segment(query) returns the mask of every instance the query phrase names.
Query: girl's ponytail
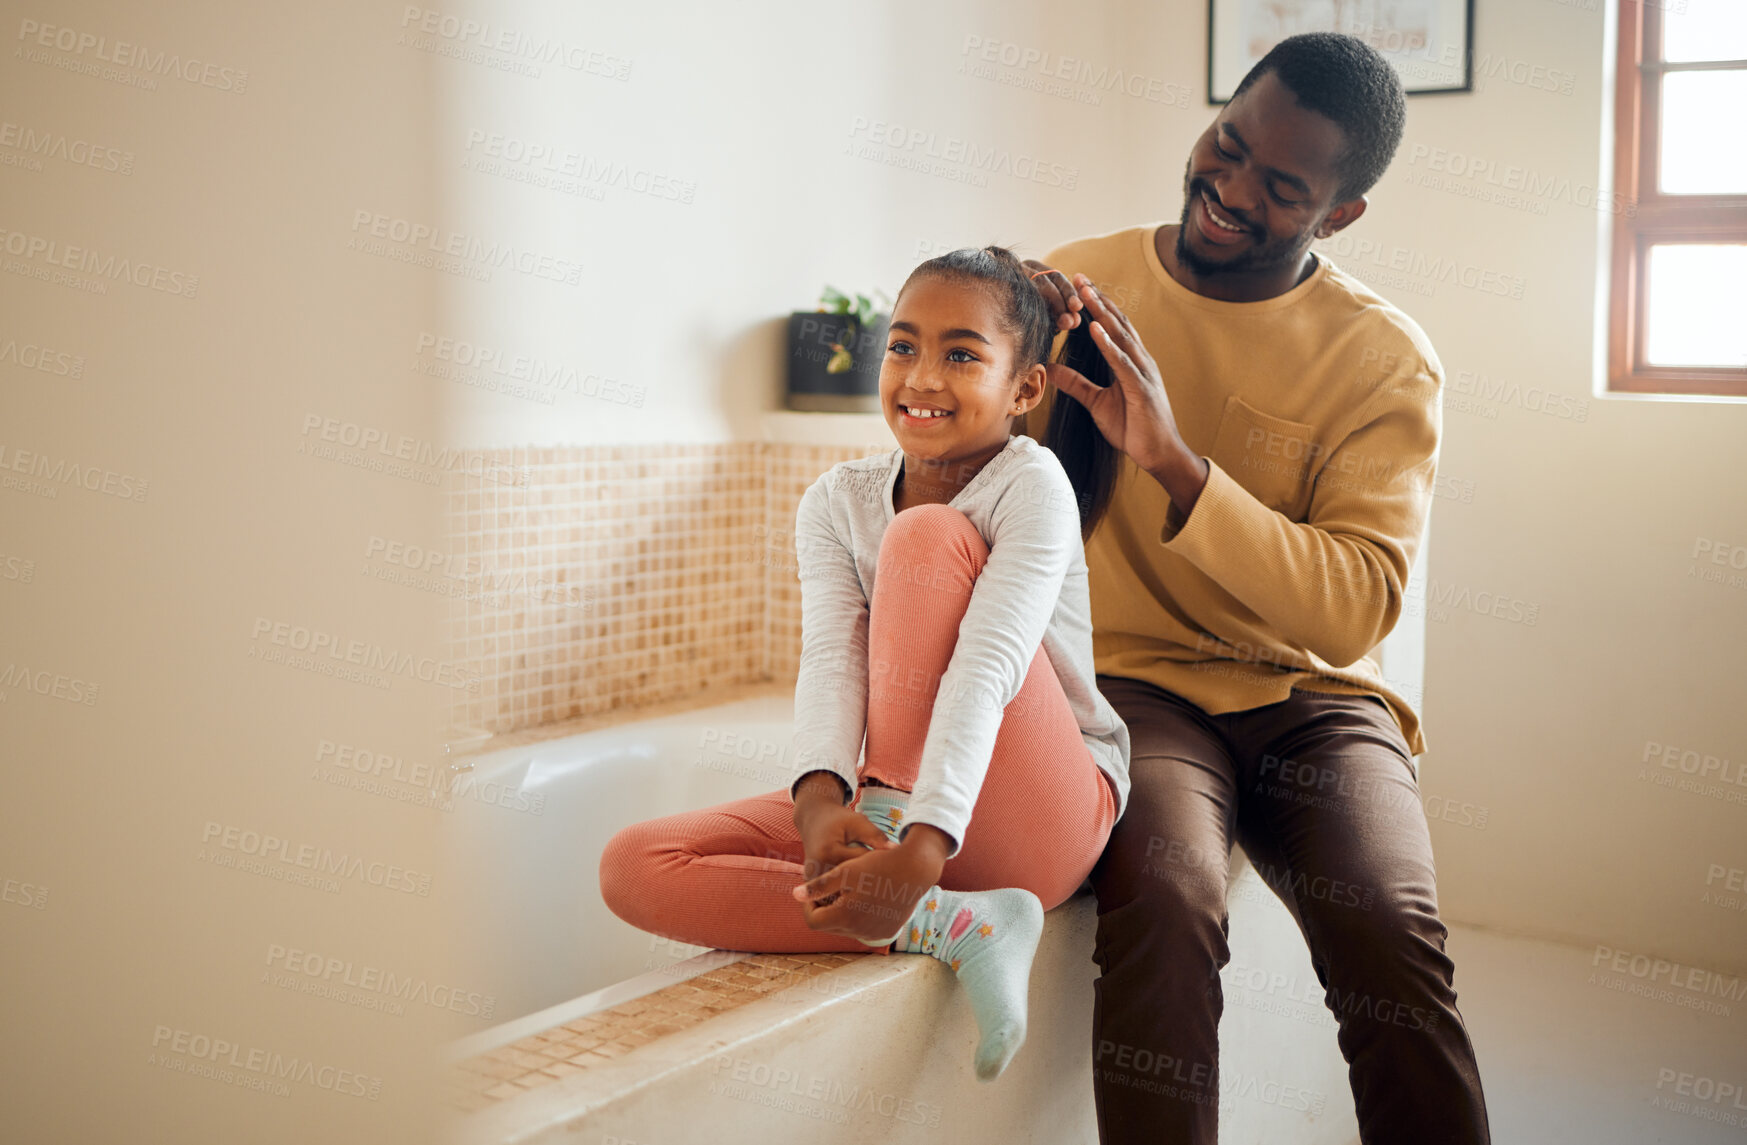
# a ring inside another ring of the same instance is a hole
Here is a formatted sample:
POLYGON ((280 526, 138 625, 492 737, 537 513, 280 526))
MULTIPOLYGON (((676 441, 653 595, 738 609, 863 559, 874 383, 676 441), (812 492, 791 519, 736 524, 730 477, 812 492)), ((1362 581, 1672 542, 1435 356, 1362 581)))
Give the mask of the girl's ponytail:
MULTIPOLYGON (((1082 541, 1089 539, 1108 508, 1118 473, 1118 451, 1108 442, 1084 405, 1059 391, 1052 397, 1050 417, 1041 443, 1054 451, 1072 483, 1080 511, 1082 541)), ((1114 383, 1114 373, 1090 334, 1090 317, 1082 312, 1080 323, 1067 334, 1060 361, 1102 389, 1114 383)))

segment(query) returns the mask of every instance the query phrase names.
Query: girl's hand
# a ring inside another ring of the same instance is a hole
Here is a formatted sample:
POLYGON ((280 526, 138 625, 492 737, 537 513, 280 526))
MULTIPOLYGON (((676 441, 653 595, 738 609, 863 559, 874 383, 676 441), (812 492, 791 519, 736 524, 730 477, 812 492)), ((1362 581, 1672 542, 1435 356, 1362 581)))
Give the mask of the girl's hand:
POLYGON ((866 816, 850 807, 839 804, 837 795, 833 794, 814 799, 802 798, 796 803, 795 822, 804 850, 804 877, 814 879, 842 863, 868 854, 870 850, 883 850, 897 846, 866 816))
MULTIPOLYGON (((801 901, 808 926, 816 930, 850 936, 871 944, 893 937, 910 917, 925 893, 938 882, 949 848, 946 835, 928 824, 913 826, 898 844, 880 835, 883 846, 861 851, 795 888, 795 897, 801 901)), ((878 833, 878 828, 858 812, 851 812, 878 833)))
MULTIPOLYGON (((843 790, 838 780, 825 771, 804 778, 795 790, 794 822, 802 843, 804 877, 814 879, 852 859, 897 847, 867 816, 842 803, 843 790)), ((802 902, 803 917, 814 927, 811 902, 802 902)), ((834 894, 828 898, 822 895, 813 896, 822 900, 820 907, 836 900, 834 894)), ((866 937, 876 939, 881 936, 870 932, 866 937)))

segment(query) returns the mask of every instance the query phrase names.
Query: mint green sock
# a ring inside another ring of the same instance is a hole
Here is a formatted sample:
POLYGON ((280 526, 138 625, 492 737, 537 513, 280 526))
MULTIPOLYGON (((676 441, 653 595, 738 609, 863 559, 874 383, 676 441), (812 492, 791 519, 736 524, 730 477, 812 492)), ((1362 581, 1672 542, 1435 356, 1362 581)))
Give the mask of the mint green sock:
MULTIPOLYGON (((929 954, 949 965, 965 988, 981 1035, 974 1060, 978 1079, 988 1082, 999 1076, 1023 1044, 1026 1035, 1029 974, 1042 929, 1044 911, 1036 894, 1018 887, 980 891, 946 891, 937 884, 924 895, 904 929, 891 942, 892 951, 929 954)), ((895 841, 909 793, 887 787, 862 787, 857 807, 895 841)))

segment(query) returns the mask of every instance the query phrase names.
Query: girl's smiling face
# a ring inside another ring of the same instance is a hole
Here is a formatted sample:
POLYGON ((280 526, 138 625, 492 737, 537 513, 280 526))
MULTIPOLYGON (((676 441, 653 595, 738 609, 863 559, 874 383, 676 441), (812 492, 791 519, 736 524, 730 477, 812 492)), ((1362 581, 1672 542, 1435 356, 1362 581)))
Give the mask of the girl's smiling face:
POLYGON ((945 462, 981 459, 1005 446, 1010 436, 1010 419, 1031 410, 1041 399, 1047 372, 1041 362, 1014 374, 1018 338, 1005 328, 995 289, 977 282, 928 276, 913 280, 895 302, 880 373, 881 410, 907 456, 920 461, 945 462))

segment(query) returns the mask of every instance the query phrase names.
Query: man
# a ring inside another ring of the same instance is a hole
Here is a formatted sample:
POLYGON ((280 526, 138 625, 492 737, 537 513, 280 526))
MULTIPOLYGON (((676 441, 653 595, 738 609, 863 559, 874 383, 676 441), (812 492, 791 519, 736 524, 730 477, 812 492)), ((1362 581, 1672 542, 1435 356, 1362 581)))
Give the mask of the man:
POLYGON ((1102 389, 1059 362, 1049 365, 1051 392, 1022 428, 1043 440, 1057 389, 1082 406, 1120 457, 1109 509, 1087 542, 1098 686, 1130 727, 1132 798, 1090 878, 1098 900, 1093 1083, 1104 1145, 1216 1142, 1221 967, 1226 963, 1228 856, 1234 837, 1298 920, 1338 1027, 1364 1142, 1488 1142, 1488 1126, 1474 1052, 1458 1010, 1413 757, 1425 749, 1415 710, 1383 680, 1371 653, 1396 623, 1414 554, 1427 524, 1440 429, 1441 362, 1416 322, 1308 247, 1359 220, 1401 137, 1406 106, 1397 76, 1379 54, 1354 37, 1319 33, 1289 37, 1257 64, 1191 151, 1181 220, 1069 242, 1030 267, 1063 332, 1086 320, 1116 380, 1102 389))

